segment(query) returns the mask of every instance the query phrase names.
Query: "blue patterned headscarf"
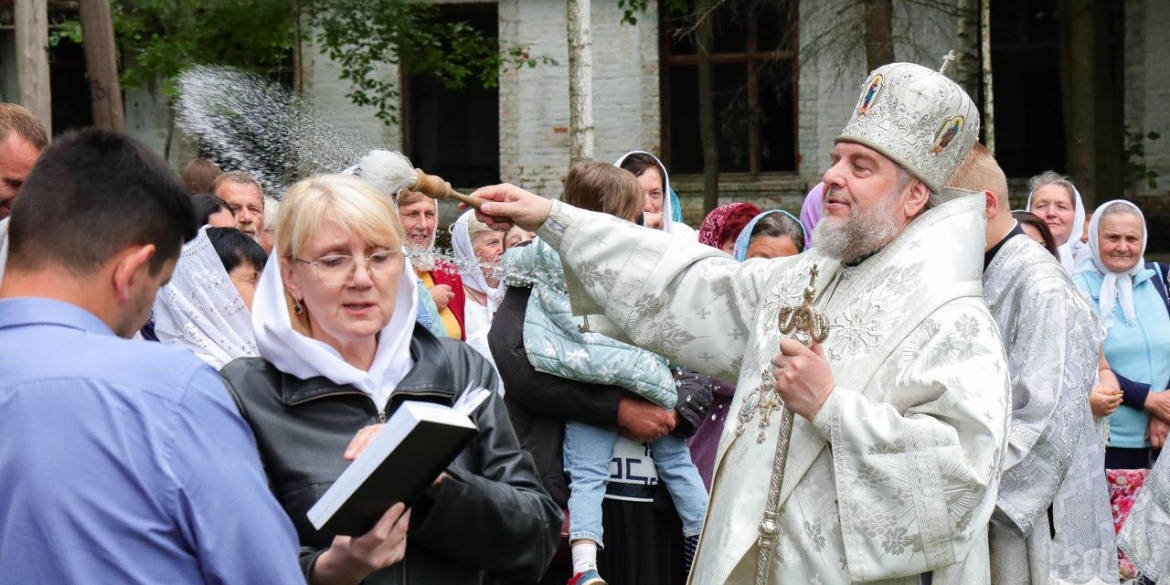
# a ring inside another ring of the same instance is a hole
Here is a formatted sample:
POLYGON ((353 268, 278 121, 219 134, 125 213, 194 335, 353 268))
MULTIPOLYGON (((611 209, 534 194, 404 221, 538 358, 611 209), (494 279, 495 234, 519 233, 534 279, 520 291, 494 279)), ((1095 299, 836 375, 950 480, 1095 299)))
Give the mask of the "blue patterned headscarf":
POLYGON ((683 223, 683 216, 679 199, 677 193, 672 186, 668 186, 671 208, 672 219, 674 222, 683 223))
POLYGON ((769 215, 778 213, 783 214, 794 220, 796 225, 800 226, 802 238, 807 240, 807 236, 804 232, 804 228, 799 219, 788 212, 783 210, 769 210, 758 215, 749 222, 740 233, 735 242, 733 253, 733 257, 738 261, 742 262, 746 260, 747 252, 754 229, 758 222, 763 218, 769 215))

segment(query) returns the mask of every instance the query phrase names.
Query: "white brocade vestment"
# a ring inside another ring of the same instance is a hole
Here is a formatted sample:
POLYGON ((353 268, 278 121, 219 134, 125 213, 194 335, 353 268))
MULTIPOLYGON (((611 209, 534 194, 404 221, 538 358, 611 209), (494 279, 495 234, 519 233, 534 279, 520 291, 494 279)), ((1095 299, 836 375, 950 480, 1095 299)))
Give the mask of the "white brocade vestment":
POLYGON ((1001 332, 1009 362, 1013 406, 1003 471, 990 531, 993 581, 998 585, 1118 583, 1112 516, 1104 472, 1104 453, 1094 426, 1088 398, 1096 374, 1101 328, 1093 310, 1056 258, 1022 234, 1005 240, 984 274, 984 296, 1001 332), (1056 539, 1052 538, 1047 516, 1052 506, 1056 539))
POLYGON ((1170 585, 1170 455, 1165 452, 1159 458, 1143 485, 1118 537, 1118 546, 1127 553, 1142 575, 1159 585, 1170 585))
POLYGON ((718 251, 554 202, 552 215, 537 234, 562 254, 575 312, 591 314, 590 325, 616 327, 634 343, 691 369, 739 382, 717 459, 708 513, 690 582, 705 585, 753 583, 759 556, 757 538, 766 503, 781 416, 775 411, 759 443, 761 413, 756 411, 738 436, 738 415, 778 352, 780 308, 800 304, 813 264, 818 268, 816 309, 829 318, 832 330, 823 347, 837 384, 813 422, 795 416, 780 503, 777 540, 773 551, 770 584, 873 582, 913 584, 921 573, 933 572, 933 584, 990 582, 986 526, 993 510, 1009 410, 1007 365, 996 325, 982 300, 983 198, 964 197, 938 206, 915 219, 890 245, 852 269, 813 250, 792 258, 736 263, 718 251))

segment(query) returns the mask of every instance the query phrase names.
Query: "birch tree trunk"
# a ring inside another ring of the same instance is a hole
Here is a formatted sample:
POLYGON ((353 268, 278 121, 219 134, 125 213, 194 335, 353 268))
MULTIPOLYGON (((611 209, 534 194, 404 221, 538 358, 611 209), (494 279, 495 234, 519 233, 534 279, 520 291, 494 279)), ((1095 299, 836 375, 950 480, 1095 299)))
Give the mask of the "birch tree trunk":
POLYGON ((123 131, 125 126, 123 104, 117 66, 117 57, 109 2, 101 1, 81 1, 79 5, 79 12, 83 33, 83 48, 86 59, 94 126, 117 131, 123 131))
POLYGON ((14 13, 15 25, 17 66, 20 102, 43 123, 47 131, 51 136, 51 104, 50 81, 48 58, 48 21, 46 0, 16 0, 14 13))
POLYGON ((984 98, 984 109, 982 123, 984 134, 984 144, 990 154, 994 157, 995 151, 995 127, 994 108, 993 77, 992 73, 990 0, 981 0, 980 7, 981 64, 984 98))
POLYGON ((718 182, 719 174, 718 129, 716 125, 713 82, 713 69, 710 56, 713 43, 713 0, 700 0, 696 5, 695 15, 698 20, 695 24, 698 89, 699 120, 704 164, 703 199, 704 197, 704 216, 718 206, 718 182))
POLYGON ((570 163, 574 164, 580 161, 593 158, 594 144, 594 124, 592 104, 592 64, 591 23, 591 0, 567 0, 567 30, 569 63, 570 131, 570 163))

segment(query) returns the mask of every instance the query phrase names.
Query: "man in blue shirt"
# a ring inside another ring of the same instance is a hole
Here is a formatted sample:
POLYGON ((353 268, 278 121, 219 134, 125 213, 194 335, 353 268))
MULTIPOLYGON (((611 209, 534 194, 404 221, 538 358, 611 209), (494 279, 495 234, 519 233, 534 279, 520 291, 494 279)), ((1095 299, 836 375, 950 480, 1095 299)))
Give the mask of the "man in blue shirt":
POLYGON ((45 150, 26 181, 11 214, 8 266, 0 293, 0 501, 0 574, 6 583, 303 583, 293 526, 269 492, 253 438, 214 370, 184 350, 127 339, 145 322, 158 288, 169 279, 184 242, 194 237, 196 226, 191 201, 164 162, 135 140, 108 131, 88 130, 62 138, 45 150))

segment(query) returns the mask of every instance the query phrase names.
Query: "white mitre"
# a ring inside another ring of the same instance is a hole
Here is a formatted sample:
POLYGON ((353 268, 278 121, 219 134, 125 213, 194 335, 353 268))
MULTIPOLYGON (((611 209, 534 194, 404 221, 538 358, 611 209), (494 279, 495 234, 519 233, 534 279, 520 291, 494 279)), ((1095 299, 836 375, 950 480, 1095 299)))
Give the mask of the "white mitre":
POLYGON ((853 114, 836 142, 853 142, 872 148, 895 162, 925 183, 933 193, 941 195, 947 182, 979 137, 980 119, 977 107, 962 88, 939 72, 912 63, 894 63, 874 69, 865 83, 853 114))

